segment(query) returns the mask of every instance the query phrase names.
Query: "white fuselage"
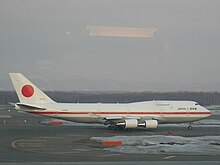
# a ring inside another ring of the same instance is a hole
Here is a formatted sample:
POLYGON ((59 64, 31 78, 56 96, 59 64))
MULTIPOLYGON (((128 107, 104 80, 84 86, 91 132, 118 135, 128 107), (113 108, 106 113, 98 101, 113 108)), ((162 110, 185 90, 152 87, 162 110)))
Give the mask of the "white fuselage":
MULTIPOLYGON (((89 123, 102 123, 114 129, 121 129, 143 127, 147 129, 150 128, 157 128, 158 124, 165 123, 180 123, 197 121, 207 117, 211 115, 211 112, 199 105, 195 102, 191 101, 149 101, 130 103, 99 103, 95 104, 77 103, 57 103, 50 98, 42 91, 30 81, 26 77, 20 73, 9 73, 11 79, 20 102, 15 104, 16 109, 20 109, 30 113, 36 114, 43 115, 50 117, 62 119, 76 122, 89 123)), ((187 128, 192 129, 192 127, 190 126, 187 128)))
POLYGON ((145 120, 152 119, 158 120, 158 123, 180 123, 197 121, 210 116, 211 112, 199 105, 195 102, 191 101, 144 101, 146 102, 126 103, 99 103, 95 104, 69 103, 57 103, 41 104, 37 104, 37 106, 44 107, 46 110, 26 110, 26 112, 62 119, 76 122, 91 123, 104 123, 106 118, 115 118, 120 117, 129 118, 136 118, 140 122, 145 120))

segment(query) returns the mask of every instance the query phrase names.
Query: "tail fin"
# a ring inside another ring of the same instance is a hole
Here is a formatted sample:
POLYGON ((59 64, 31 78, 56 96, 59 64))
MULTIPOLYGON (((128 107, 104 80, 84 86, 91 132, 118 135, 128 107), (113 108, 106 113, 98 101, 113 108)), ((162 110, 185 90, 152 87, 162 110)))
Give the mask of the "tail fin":
POLYGON ((20 73, 9 73, 11 79, 15 89, 18 97, 21 103, 53 103, 55 102, 51 99, 44 93, 31 82, 20 73))

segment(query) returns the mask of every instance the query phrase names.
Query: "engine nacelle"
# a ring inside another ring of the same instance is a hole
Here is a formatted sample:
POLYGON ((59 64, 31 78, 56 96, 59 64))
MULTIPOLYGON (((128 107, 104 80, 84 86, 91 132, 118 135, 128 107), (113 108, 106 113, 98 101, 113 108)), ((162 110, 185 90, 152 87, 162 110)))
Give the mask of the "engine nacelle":
POLYGON ((156 120, 145 120, 145 128, 157 128, 158 126, 158 121, 156 120))
POLYGON ((138 126, 138 121, 135 119, 126 119, 125 122, 125 128, 137 128, 138 126))

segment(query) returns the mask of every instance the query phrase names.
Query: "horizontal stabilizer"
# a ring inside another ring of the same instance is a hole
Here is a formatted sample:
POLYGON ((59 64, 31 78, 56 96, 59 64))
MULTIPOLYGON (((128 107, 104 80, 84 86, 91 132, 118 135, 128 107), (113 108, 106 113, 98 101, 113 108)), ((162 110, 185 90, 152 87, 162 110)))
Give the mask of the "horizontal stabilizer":
POLYGON ((15 106, 16 104, 17 103, 9 102, 7 103, 10 105, 15 106))
POLYGON ((21 109, 23 109, 28 110, 26 109, 31 110, 47 110, 45 108, 38 106, 24 103, 16 103, 15 105, 19 107, 21 109))

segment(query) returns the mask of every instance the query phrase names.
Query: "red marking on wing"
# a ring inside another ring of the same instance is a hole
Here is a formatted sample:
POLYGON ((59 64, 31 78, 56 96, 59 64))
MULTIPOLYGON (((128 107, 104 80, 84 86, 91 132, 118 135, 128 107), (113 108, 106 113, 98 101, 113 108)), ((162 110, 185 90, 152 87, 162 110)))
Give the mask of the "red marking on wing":
POLYGON ((63 123, 64 122, 55 121, 51 121, 50 124, 55 125, 62 125, 63 123))
POLYGON ((108 147, 120 146, 124 144, 123 143, 122 141, 106 141, 102 142, 102 145, 108 147))

